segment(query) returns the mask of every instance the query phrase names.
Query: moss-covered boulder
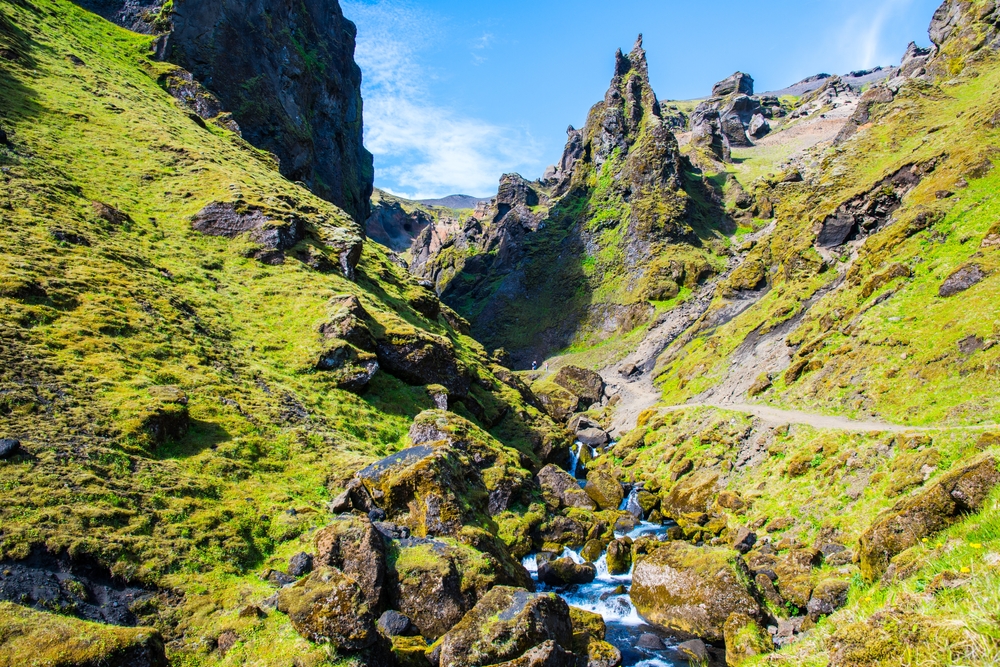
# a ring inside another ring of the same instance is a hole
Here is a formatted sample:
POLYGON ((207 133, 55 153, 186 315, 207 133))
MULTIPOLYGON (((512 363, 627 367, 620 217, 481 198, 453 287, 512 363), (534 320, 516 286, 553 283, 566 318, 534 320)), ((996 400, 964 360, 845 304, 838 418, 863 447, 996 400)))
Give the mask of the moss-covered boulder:
POLYGON ((359 651, 372 646, 378 638, 374 611, 356 581, 335 568, 323 567, 316 570, 307 577, 279 591, 278 610, 288 615, 293 627, 302 636, 314 642, 329 642, 340 650, 349 651, 359 651))
POLYGON ((588 530, 586 525, 579 521, 570 517, 557 515, 540 525, 537 530, 537 538, 544 548, 557 547, 560 552, 562 546, 577 547, 584 545, 588 539, 588 530))
POLYGON ((922 538, 940 531, 960 520, 963 515, 979 511, 991 491, 1000 481, 996 457, 989 455, 980 457, 948 473, 921 493, 903 500, 877 518, 861 537, 859 543, 860 568, 863 575, 869 582, 881 576, 896 555, 920 542, 922 538))
POLYGON ((423 637, 417 636, 393 636, 391 639, 391 651, 396 667, 428 667, 427 655, 427 642, 423 637))
POLYGON ((590 497, 579 485, 576 479, 563 470, 554 465, 550 464, 542 468, 536 476, 537 481, 546 504, 553 512, 565 508, 575 508, 593 511, 597 509, 596 505, 590 497))
POLYGON ((568 390, 548 380, 544 380, 534 383, 531 387, 531 391, 537 399, 543 410, 554 420, 559 423, 564 423, 572 417, 580 408, 580 398, 568 390))
POLYGON ((531 649, 519 658, 501 663, 494 667, 578 667, 579 662, 576 655, 560 646, 556 642, 549 640, 531 649))
POLYGON ((617 510, 624 498, 624 490, 621 484, 611 475, 605 472, 594 470, 587 473, 587 480, 584 490, 587 494, 601 510, 617 510))
POLYGON ((670 489, 662 498, 660 506, 661 513, 665 516, 676 520, 684 514, 707 512, 711 506, 719 485, 720 475, 718 471, 709 469, 703 469, 683 478, 674 485, 670 489))
POLYGON ((385 545, 381 535, 368 518, 351 515, 336 517, 333 522, 317 533, 314 542, 316 550, 314 565, 320 567, 324 566, 336 568, 355 580, 373 610, 381 609, 386 569, 385 545))
POLYGON ((846 605, 851 584, 841 579, 828 579, 819 583, 815 588, 807 605, 808 616, 814 621, 818 621, 822 617, 833 613, 846 605))
POLYGON ((504 446, 483 430, 455 414, 439 410, 424 411, 414 419, 409 435, 412 446, 367 467, 356 474, 373 501, 391 519, 407 526, 417 536, 457 534, 465 523, 484 524, 491 515, 500 514, 531 489, 530 472, 520 467, 520 453, 504 446))
POLYGON ((596 577, 596 567, 591 563, 579 564, 567 557, 552 560, 542 564, 538 569, 538 579, 543 583, 554 586, 560 586, 591 583, 596 577))
POLYGON ((436 641, 469 612, 486 592, 497 583, 507 583, 496 561, 488 555, 452 540, 410 538, 393 542, 389 550, 388 604, 406 615, 422 636, 436 641))
POLYGON ((79 620, 71 617, 43 612, 7 602, 0 602, 0 665, 16 666, 23 665, 44 665, 48 667, 168 667, 163 638, 153 628, 112 626, 79 620))
POLYGON ((463 398, 468 395, 472 380, 467 368, 457 357, 453 343, 447 338, 435 335, 400 322, 388 328, 382 327, 374 332, 376 340, 376 352, 379 364, 385 371, 410 384, 422 386, 436 384, 446 387, 450 395, 457 398, 463 398))
POLYGON ((632 568, 632 540, 627 537, 612 541, 608 546, 606 560, 609 573, 614 574, 626 574, 632 568))
POLYGON ((518 659, 536 647, 550 641, 561 647, 570 647, 573 639, 573 627, 568 606, 562 598, 550 593, 537 594, 511 587, 497 587, 491 590, 464 618, 443 637, 440 648, 439 667, 478 667, 497 664, 518 659))
POLYGON ((729 616, 724 625, 724 630, 727 664, 731 667, 740 667, 746 660, 773 652, 775 647, 770 634, 753 618, 741 613, 734 613, 729 616))
POLYGON ((739 553, 733 550, 709 547, 697 547, 681 542, 670 542, 636 560, 630 593, 632 601, 640 615, 648 621, 667 630, 689 634, 713 641, 721 641, 724 637, 724 625, 730 614, 739 613, 755 618, 759 617, 760 609, 751 574, 739 553))
POLYGON ((553 376, 552 382, 570 392, 578 398, 583 411, 602 400, 604 389, 604 382, 600 375, 593 371, 574 366, 565 366, 553 376))

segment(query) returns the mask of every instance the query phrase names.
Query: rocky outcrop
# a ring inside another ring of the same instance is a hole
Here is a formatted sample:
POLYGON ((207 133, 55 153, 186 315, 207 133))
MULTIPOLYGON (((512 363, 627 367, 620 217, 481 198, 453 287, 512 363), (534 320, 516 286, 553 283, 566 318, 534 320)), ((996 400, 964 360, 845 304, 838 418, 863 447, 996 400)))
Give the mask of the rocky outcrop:
POLYGON ((945 0, 933 15, 929 30, 930 39, 933 45, 931 55, 925 64, 930 73, 953 76, 956 72, 955 67, 964 60, 977 57, 983 53, 1000 50, 1000 7, 992 0, 985 2, 969 2, 965 0, 945 0))
POLYGON ((951 471, 918 495, 905 499, 879 517, 859 539, 860 568, 863 576, 870 581, 877 579, 885 572, 896 555, 919 543, 921 539, 944 529, 958 521, 965 515, 979 511, 991 491, 1000 481, 997 460, 991 456, 985 456, 951 471))
POLYGON ((386 562, 385 547, 382 537, 367 517, 346 515, 336 519, 329 525, 317 533, 315 538, 316 556, 314 560, 316 566, 334 567, 354 579, 373 612, 381 610, 386 576, 386 562))
POLYGON ((754 95, 754 81, 751 76, 742 72, 737 72, 729 77, 715 84, 712 91, 712 97, 724 97, 732 95, 754 95))
POLYGON ((247 140, 279 157, 281 173, 291 180, 304 182, 313 192, 341 207, 360 224, 368 218, 373 178, 372 156, 363 146, 362 125, 361 72, 354 60, 356 27, 344 17, 338 2, 269 0, 250 5, 234 0, 143 0, 79 0, 83 6, 132 30, 162 35, 156 46, 157 55, 184 68, 211 92, 232 116, 247 140))
MULTIPOLYGON (((572 646, 573 628, 568 605, 562 598, 549 594, 534 594, 517 588, 497 587, 489 592, 460 622, 445 635, 441 644, 439 667, 477 667, 485 665, 495 665, 518 659, 550 641, 560 648, 572 646)), ((544 646, 542 650, 548 652, 554 651, 556 647, 544 646)))
POLYGON ((369 238, 399 253, 409 250, 421 233, 433 224, 432 218, 424 211, 418 208, 408 213, 398 201, 380 201, 372 205, 370 214, 365 223, 365 231, 369 238))
POLYGON ((760 606, 753 588, 752 577, 742 558, 736 551, 710 547, 697 547, 681 542, 670 542, 637 559, 633 574, 633 585, 630 593, 633 603, 644 619, 665 629, 689 634, 713 641, 724 640, 724 626, 731 613, 740 613, 756 619, 760 615, 760 606))
POLYGON ((732 613, 725 622, 724 631, 727 664, 731 667, 738 667, 746 661, 758 656, 765 655, 774 651, 775 647, 770 635, 755 619, 741 613, 732 613))

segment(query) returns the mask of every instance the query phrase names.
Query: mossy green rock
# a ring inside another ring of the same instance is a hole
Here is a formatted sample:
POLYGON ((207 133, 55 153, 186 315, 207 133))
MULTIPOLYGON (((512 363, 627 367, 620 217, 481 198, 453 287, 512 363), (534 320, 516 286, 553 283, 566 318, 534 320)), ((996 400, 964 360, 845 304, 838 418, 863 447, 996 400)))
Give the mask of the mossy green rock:
POLYGON ((464 618, 442 638, 439 667, 478 667, 497 664, 518 659, 535 647, 550 640, 562 648, 572 646, 573 626, 568 605, 562 598, 550 593, 535 594, 522 589, 501 586, 492 589, 464 618))
POLYGON ((547 506, 554 511, 564 508, 575 508, 593 511, 598 508, 594 502, 571 475, 554 465, 550 464, 540 470, 536 478, 547 506))
POLYGON ((703 469, 683 478, 671 488, 669 492, 664 495, 661 501, 661 511, 663 515, 675 520, 685 513, 705 512, 709 509, 715 496, 720 478, 719 471, 703 469))
POLYGON ((405 614, 424 637, 435 640, 442 636, 464 616, 493 585, 499 582, 506 583, 495 560, 483 553, 451 540, 405 539, 394 543, 389 552, 390 575, 388 600, 391 607, 405 614))
POLYGON ((608 546, 607 551, 607 565, 609 573, 614 574, 624 574, 628 573, 632 566, 632 540, 627 537, 612 541, 608 546))
POLYGON ((12 667, 23 665, 44 665, 48 667, 167 667, 163 638, 152 628, 128 628, 83 621, 71 617, 42 612, 7 602, 0 602, 0 664, 12 667))
POLYGON ((604 382, 600 375, 593 371, 574 366, 565 366, 558 371, 552 379, 553 383, 565 389, 578 398, 580 406, 585 410, 594 404, 600 401, 603 396, 604 382))
POLYGON ((686 633, 713 641, 723 641, 723 626, 731 613, 740 613, 757 618, 761 609, 754 593, 751 574, 739 553, 733 550, 708 547, 697 547, 681 542, 669 542, 651 553, 637 559, 633 573, 633 584, 629 595, 638 612, 648 621, 667 630, 686 633))
POLYGON ((596 562, 604 552, 605 546, 603 542, 597 539, 588 540, 581 551, 581 557, 588 562, 596 562))
POLYGON ((753 618, 741 613, 732 613, 725 622, 724 629, 727 664, 731 667, 739 667, 752 658, 773 652, 775 647, 769 633, 753 618))
POLYGON ((531 390, 546 413, 554 420, 559 423, 565 423, 580 407, 580 398, 563 387, 548 380, 543 380, 532 385, 531 390))
POLYGON ((859 539, 860 568, 863 576, 870 581, 877 579, 886 571, 893 557, 920 542, 922 538, 940 531, 960 520, 963 515, 979 511, 991 491, 1000 481, 996 457, 982 456, 950 472, 918 495, 902 500, 890 510, 882 514, 859 539))
POLYGON ((382 537, 367 517, 346 515, 338 518, 317 533, 314 542, 316 550, 315 566, 335 567, 355 580, 373 609, 379 609, 383 598, 386 568, 385 544, 382 537))
POLYGON ((624 498, 624 491, 621 484, 613 476, 601 471, 589 471, 587 477, 587 481, 584 490, 587 494, 601 510, 617 510, 624 498))
POLYGON ((596 577, 596 567, 591 563, 585 563, 579 564, 569 558, 558 558, 542 564, 538 569, 538 580, 548 585, 559 586, 577 584, 586 584, 592 582, 596 577))
POLYGON ((578 667, 578 658, 573 653, 563 648, 553 641, 549 640, 531 649, 519 658, 496 665, 495 667, 578 667))
POLYGON ((378 639, 374 613, 361 589, 353 579, 334 568, 322 567, 293 585, 279 590, 278 610, 288 615, 293 627, 302 636, 314 642, 329 642, 340 650, 358 651, 372 646, 378 639))

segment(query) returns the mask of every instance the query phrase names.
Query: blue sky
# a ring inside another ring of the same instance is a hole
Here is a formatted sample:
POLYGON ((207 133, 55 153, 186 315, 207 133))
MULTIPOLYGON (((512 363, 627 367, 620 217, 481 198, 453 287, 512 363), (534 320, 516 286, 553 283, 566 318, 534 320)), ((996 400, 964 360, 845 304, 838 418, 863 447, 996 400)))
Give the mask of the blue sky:
POLYGON ((513 170, 533 179, 560 157, 567 125, 582 126, 591 105, 602 99, 611 77, 615 48, 629 49, 640 31, 644 36, 652 85, 660 99, 689 99, 706 96, 713 83, 740 69, 755 77, 757 91, 777 89, 819 72, 842 73, 878 65, 897 64, 909 41, 928 46, 927 26, 941 0, 779 0, 757 3, 716 0, 710 3, 673 0, 508 0, 488 3, 457 0, 347 0, 342 3, 345 14, 359 26, 357 58, 364 75, 366 144, 375 156, 376 186, 403 196, 426 198, 458 193, 486 196, 494 195, 500 175, 513 170))

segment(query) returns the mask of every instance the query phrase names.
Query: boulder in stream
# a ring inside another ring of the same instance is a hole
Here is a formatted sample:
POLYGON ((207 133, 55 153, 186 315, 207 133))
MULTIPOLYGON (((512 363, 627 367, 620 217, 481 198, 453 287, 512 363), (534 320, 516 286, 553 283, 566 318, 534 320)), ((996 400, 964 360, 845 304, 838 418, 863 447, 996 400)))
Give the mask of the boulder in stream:
POLYGON ((596 577, 596 567, 591 563, 578 564, 569 557, 552 560, 543 564, 538 569, 538 579, 543 583, 556 586, 591 583, 596 577))
POLYGON ((734 550, 710 547, 697 547, 681 542, 670 542, 637 559, 633 573, 633 584, 630 592, 633 603, 640 614, 649 622, 669 631, 685 633, 714 641, 724 640, 723 627, 730 614, 739 613, 755 618, 759 617, 761 609, 753 588, 753 578, 740 554, 734 550))

